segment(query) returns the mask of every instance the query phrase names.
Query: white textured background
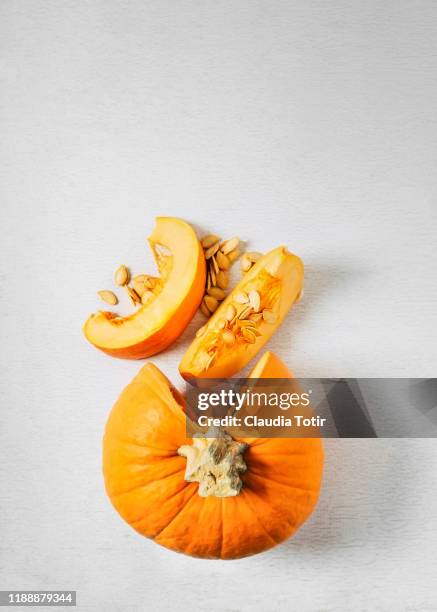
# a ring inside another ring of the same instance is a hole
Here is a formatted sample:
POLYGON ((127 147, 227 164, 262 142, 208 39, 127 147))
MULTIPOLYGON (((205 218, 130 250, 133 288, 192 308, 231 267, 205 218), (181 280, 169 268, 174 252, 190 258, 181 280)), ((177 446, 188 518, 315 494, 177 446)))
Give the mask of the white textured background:
MULTIPOLYGON (((112 270, 124 261, 141 273, 151 261, 144 242, 156 214, 182 215, 203 230, 249 238, 251 249, 266 250, 282 242, 301 255, 307 265, 306 296, 269 345, 301 376, 435 376, 437 315, 436 268, 437 4, 433 1, 142 0, 134 1, 1 0, 0 7, 1 88, 1 290, 0 589, 78 589, 79 610, 346 611, 436 610, 437 522, 437 442, 433 440, 333 440, 326 442, 326 472, 322 496, 315 514, 294 539, 268 553, 237 562, 210 562, 181 557, 142 539, 119 519, 104 496, 100 467, 101 435, 110 406, 141 364, 114 360, 90 348, 81 336, 81 324, 89 312, 99 308, 94 291, 110 285, 112 270)), ((153 360, 177 382, 176 365, 193 329, 174 348, 153 360)))

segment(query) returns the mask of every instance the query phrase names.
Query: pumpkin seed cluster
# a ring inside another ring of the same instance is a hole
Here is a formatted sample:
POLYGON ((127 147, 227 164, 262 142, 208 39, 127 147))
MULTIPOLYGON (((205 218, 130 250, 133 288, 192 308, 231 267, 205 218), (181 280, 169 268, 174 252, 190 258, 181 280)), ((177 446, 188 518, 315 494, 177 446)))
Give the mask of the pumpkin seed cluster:
MULTIPOLYGON (((142 304, 146 304, 152 297, 158 293, 162 284, 161 279, 147 274, 142 274, 132 277, 129 269, 123 264, 117 268, 114 274, 114 281, 117 286, 124 288, 132 304, 137 307, 142 304)), ((118 304, 118 297, 113 291, 107 290, 102 290, 97 292, 102 301, 110 305, 114 305, 118 304)))
POLYGON ((278 316, 274 309, 275 305, 269 301, 269 307, 263 307, 261 297, 258 291, 253 289, 247 292, 242 291, 235 294, 231 303, 227 306, 224 317, 219 319, 214 325, 213 331, 209 323, 197 330, 196 337, 202 337, 208 330, 214 332, 212 343, 206 348, 204 370, 208 370, 215 358, 220 345, 232 346, 239 341, 248 344, 256 344, 257 338, 262 335, 259 329, 262 322, 273 325, 277 321, 278 316))
POLYGON ((229 282, 229 271, 231 266, 240 256, 239 246, 240 242, 239 237, 235 237, 222 241, 219 237, 214 234, 205 235, 201 240, 201 244, 204 251, 207 266, 207 270, 205 292, 200 308, 201 311, 208 319, 217 308, 218 304, 226 297, 226 292, 229 282))

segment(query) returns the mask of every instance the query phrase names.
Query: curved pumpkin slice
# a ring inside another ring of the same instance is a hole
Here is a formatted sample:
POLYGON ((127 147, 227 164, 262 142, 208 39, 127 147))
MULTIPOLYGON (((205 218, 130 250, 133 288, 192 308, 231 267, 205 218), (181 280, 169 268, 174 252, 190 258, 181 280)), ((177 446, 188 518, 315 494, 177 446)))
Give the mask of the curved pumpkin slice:
POLYGON ((84 326, 85 336, 92 344, 109 355, 130 359, 140 359, 162 351, 176 340, 188 324, 196 312, 203 297, 205 283, 206 267, 202 248, 193 228, 182 219, 167 217, 157 217, 155 229, 148 239, 161 275, 161 281, 150 300, 133 314, 126 317, 117 317, 113 313, 100 311, 90 316, 84 326))
POLYGON ((299 257, 291 253, 284 247, 278 247, 262 257, 244 277, 217 310, 189 347, 178 368, 185 379, 196 378, 227 378, 239 371, 253 358, 274 333, 301 292, 303 279, 303 264, 299 257))

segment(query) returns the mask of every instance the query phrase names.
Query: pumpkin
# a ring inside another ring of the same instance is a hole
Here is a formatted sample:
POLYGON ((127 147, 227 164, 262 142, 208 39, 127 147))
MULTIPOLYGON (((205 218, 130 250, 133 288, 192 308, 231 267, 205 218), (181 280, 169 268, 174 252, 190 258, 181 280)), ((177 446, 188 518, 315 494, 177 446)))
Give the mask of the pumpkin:
MULTIPOLYGON (((147 363, 123 392, 114 406, 107 422, 103 447, 103 470, 107 494, 116 510, 137 532, 174 551, 202 558, 236 559, 267 550, 294 534, 314 509, 320 490, 323 460, 321 440, 317 438, 294 439, 248 438, 233 439, 224 432, 215 438, 187 439, 183 397, 153 364, 147 363)), ((280 360, 269 352, 254 370, 256 377, 290 374, 280 360)))
POLYGON ((153 355, 165 349, 178 338, 195 314, 203 297, 206 274, 206 265, 202 247, 192 227, 181 219, 169 217, 157 217, 156 226, 149 240, 161 277, 159 281, 151 291, 149 301, 130 316, 120 317, 110 312, 100 311, 90 316, 84 326, 84 333, 89 342, 109 355, 130 359, 139 359, 153 355))
POLYGON ((179 368, 181 374, 185 379, 198 378, 228 378, 244 368, 270 338, 284 319, 291 306, 298 300, 302 289, 304 268, 301 259, 288 251, 285 247, 278 247, 261 257, 221 304, 205 326, 198 333, 182 359, 179 368))

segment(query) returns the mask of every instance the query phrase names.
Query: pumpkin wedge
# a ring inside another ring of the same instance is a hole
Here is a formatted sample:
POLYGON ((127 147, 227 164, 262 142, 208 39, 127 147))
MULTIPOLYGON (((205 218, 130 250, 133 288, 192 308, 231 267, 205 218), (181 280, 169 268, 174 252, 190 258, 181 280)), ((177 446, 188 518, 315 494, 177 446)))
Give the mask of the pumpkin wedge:
POLYGON ((84 326, 84 333, 89 342, 104 352, 112 356, 130 359, 140 359, 162 351, 176 340, 188 324, 196 312, 203 297, 205 283, 206 267, 202 247, 192 227, 181 219, 169 217, 157 217, 155 228, 148 240, 153 252, 161 277, 156 285, 149 301, 130 316, 120 317, 110 312, 100 311, 90 316, 84 326))
POLYGON ((270 338, 283 320, 291 306, 299 297, 302 288, 304 268, 301 259, 281 246, 261 257, 222 303, 204 327, 199 330, 194 340, 183 357, 179 367, 181 374, 185 379, 200 378, 226 378, 232 376, 247 364, 270 338))
MULTIPOLYGON (((236 559, 265 551, 293 535, 313 511, 319 495, 323 466, 323 450, 319 438, 232 438, 224 432, 218 437, 187 439, 183 399, 163 374, 149 362, 125 389, 112 409, 106 427, 103 444, 103 470, 107 494, 116 510, 137 532, 174 551, 201 558, 218 559, 236 559), (203 475, 195 482, 188 476, 193 460, 203 475), (220 477, 213 478, 207 465, 214 458, 211 470, 220 477)), ((283 377, 287 367, 270 353, 256 370, 256 376, 283 377)))

